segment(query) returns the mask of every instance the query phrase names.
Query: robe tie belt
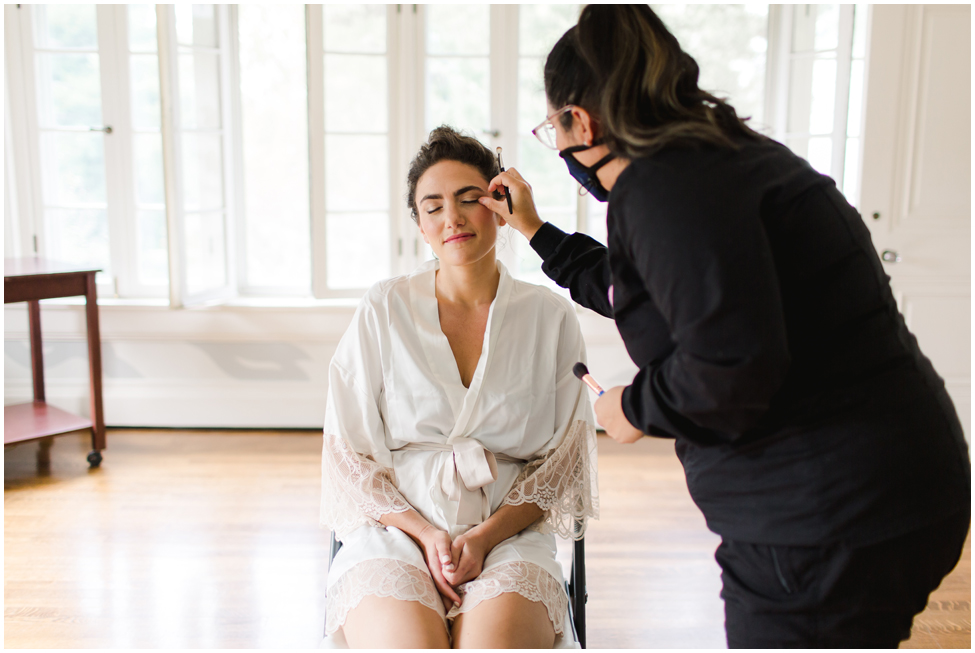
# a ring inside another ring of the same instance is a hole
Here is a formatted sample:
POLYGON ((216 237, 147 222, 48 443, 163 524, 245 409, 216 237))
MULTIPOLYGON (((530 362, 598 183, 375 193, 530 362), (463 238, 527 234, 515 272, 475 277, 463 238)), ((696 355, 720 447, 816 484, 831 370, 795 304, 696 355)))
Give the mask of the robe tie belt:
POLYGON ((447 452, 452 453, 444 468, 441 480, 441 488, 449 499, 458 503, 457 524, 462 525, 474 525, 484 522, 490 515, 490 502, 484 488, 497 480, 497 461, 516 463, 524 463, 528 461, 488 450, 478 441, 472 438, 460 437, 449 443, 438 444, 432 443, 410 443, 397 450, 418 450, 447 452))

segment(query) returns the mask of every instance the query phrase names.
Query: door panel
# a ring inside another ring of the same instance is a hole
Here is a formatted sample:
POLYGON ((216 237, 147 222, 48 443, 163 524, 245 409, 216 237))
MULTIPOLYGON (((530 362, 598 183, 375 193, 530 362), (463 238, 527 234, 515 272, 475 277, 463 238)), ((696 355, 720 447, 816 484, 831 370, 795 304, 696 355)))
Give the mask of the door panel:
POLYGON ((875 245, 882 256, 907 324, 947 385, 970 443, 971 273, 971 66, 970 5, 873 5, 872 14, 864 127, 863 180, 861 205, 875 245))

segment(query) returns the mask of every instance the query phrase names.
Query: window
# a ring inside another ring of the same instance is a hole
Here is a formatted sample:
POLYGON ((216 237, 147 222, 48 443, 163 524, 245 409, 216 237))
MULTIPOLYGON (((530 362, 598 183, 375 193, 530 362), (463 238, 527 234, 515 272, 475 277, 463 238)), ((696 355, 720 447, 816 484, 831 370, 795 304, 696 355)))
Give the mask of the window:
POLYGON ((391 202, 389 149, 390 142, 389 8, 385 5, 327 5, 322 9, 323 43, 324 142, 313 142, 312 148, 324 146, 325 242, 325 292, 362 289, 390 275, 391 202))
MULTIPOLYGON (((559 155, 538 144, 529 131, 547 115, 541 72, 548 50, 577 19, 582 5, 10 5, 6 5, 9 129, 17 143, 4 154, 17 165, 15 201, 6 202, 5 215, 18 211, 13 255, 31 253, 33 234, 42 255, 102 267, 100 293, 128 297, 169 297, 173 306, 221 300, 237 295, 356 297, 378 279, 409 272, 430 254, 409 218, 403 199, 408 162, 433 127, 446 123, 470 133, 491 148, 503 146, 506 166, 516 167, 531 181, 541 215, 567 231, 582 230, 605 242, 605 206, 580 193, 559 155)), ((701 66, 701 86, 725 97, 758 127, 769 121, 777 136, 854 191, 859 134, 859 90, 863 83, 863 11, 849 6, 663 5, 653 7, 701 66)), ((526 239, 509 229, 502 232, 498 255, 517 277, 550 285, 526 239)))
POLYGON ((858 202, 859 142, 863 90, 867 5, 785 5, 781 8, 779 31, 777 109, 774 117, 775 137, 807 160, 819 172, 831 176, 853 205, 858 202))
POLYGON ((27 57, 35 67, 36 101, 35 114, 40 173, 40 223, 38 231, 39 243, 50 257, 81 265, 89 265, 103 268, 102 280, 112 274, 109 238, 105 135, 110 128, 103 117, 102 58, 100 54, 98 19, 95 5, 52 5, 37 7, 33 13, 32 29, 26 36, 27 57))
POLYGON ((308 99, 305 36, 306 32, 305 11, 302 5, 240 5, 236 8, 239 61, 240 123, 242 170, 242 213, 240 283, 241 293, 259 295, 307 295, 311 288, 311 236, 309 225, 308 99))

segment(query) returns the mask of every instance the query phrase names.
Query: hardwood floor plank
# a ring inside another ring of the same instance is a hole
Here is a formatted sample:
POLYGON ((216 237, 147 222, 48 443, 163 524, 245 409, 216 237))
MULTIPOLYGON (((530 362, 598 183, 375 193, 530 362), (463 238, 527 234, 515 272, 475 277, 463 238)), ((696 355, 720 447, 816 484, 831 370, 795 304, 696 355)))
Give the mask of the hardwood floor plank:
MULTIPOLYGON (((51 466, 39 472, 35 460, 36 442, 4 449, 4 646, 12 648, 191 648, 317 647, 322 630, 328 535, 318 527, 321 438, 314 432, 153 430, 113 429, 101 469, 89 470, 85 458, 91 443, 85 434, 59 436, 51 450, 51 466)), ((600 520, 592 523, 587 538, 589 644, 593 648, 720 648, 725 646, 719 572, 712 555, 718 543, 690 499, 671 441, 646 439, 627 448, 600 437, 600 520)), ((962 562, 936 592, 906 647, 971 647, 970 539, 962 562)), ((567 543, 560 543, 560 559, 566 564, 571 553, 567 543)))

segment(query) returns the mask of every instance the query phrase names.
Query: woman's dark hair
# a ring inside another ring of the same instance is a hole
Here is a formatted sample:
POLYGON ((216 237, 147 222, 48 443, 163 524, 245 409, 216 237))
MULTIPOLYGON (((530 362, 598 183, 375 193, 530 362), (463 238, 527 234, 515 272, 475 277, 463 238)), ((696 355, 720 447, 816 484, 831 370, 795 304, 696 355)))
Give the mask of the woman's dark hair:
POLYGON ((442 125, 433 130, 411 162, 407 178, 408 188, 406 199, 411 218, 418 223, 418 215, 415 199, 417 183, 424 173, 435 164, 446 160, 455 161, 469 165, 476 169, 488 182, 500 173, 497 162, 490 150, 474 137, 465 135, 446 125, 442 125))
MULTIPOLYGON (((703 142, 735 147, 734 136, 756 139, 764 138, 739 119, 732 105, 698 88, 699 68, 694 59, 685 52, 657 15, 647 5, 588 5, 581 13, 578 23, 564 34, 548 55, 544 69, 545 95, 555 110, 569 104, 584 108, 597 122, 609 148, 618 155, 635 158, 648 155, 669 144, 703 142)), ((572 116, 568 112, 562 116, 563 128, 571 128, 572 116)))

